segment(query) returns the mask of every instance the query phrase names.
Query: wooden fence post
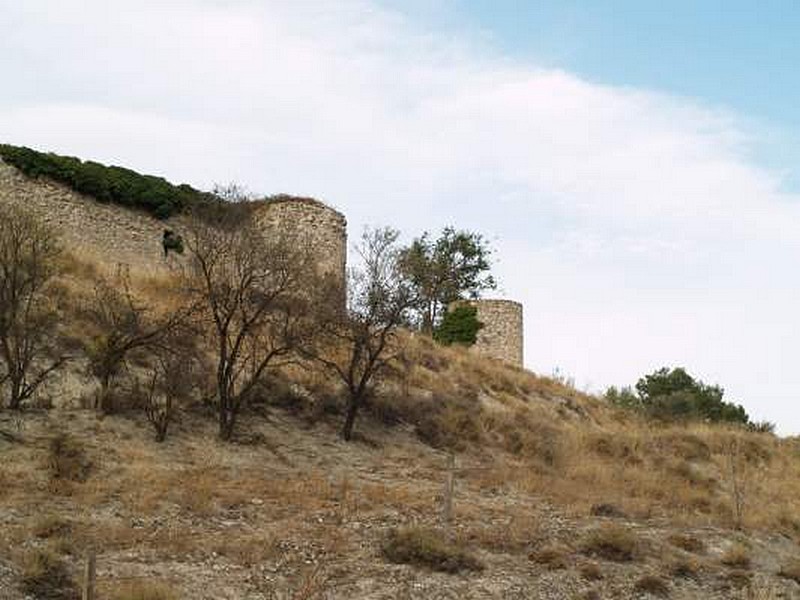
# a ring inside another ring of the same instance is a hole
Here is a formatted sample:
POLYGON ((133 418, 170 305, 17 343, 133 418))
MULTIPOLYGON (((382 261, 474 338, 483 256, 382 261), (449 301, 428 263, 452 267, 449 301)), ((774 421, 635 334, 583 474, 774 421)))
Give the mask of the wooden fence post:
POLYGON ((82 589, 82 600, 95 600, 96 561, 95 553, 93 551, 89 551, 86 556, 86 561, 82 589))
POLYGON ((454 454, 448 453, 447 470, 445 480, 443 494, 443 507, 442 518, 445 529, 449 531, 449 529, 452 519, 453 498, 455 470, 455 458, 454 454))

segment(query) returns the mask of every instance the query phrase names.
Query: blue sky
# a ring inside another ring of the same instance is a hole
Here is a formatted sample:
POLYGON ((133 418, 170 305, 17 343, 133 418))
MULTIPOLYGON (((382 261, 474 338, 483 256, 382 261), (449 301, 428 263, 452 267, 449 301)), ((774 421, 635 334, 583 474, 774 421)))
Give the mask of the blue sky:
POLYGON ((785 186, 800 190, 800 46, 800 3, 792 0, 734 0, 724 1, 694 0, 619 0, 615 1, 591 0, 528 1, 524 0, 447 0, 440 2, 386 0, 387 4, 454 36, 466 35, 483 40, 488 49, 518 60, 563 69, 600 83, 653 89, 710 103, 735 111, 763 136, 752 150, 757 160, 786 172, 785 186))
POLYGON ((59 0, 0 0, 0 78, 8 83, 0 97, 0 140, 125 166, 203 188, 233 180, 264 194, 284 192, 318 197, 346 213, 352 240, 366 224, 396 226, 407 238, 448 225, 480 231, 495 243, 499 295, 524 302, 526 366, 538 373, 564 372, 589 391, 630 383, 661 366, 683 366, 706 382, 719 384, 756 419, 775 421, 782 433, 800 433, 800 310, 800 184, 800 145, 797 84, 799 4, 784 2, 555 2, 379 0, 84 0, 82 12, 59 0))

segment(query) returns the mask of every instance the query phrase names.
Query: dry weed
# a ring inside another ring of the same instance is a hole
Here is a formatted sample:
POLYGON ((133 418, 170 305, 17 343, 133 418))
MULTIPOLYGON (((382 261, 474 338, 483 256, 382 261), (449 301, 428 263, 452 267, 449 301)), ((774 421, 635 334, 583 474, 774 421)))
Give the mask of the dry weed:
POLYGON ((746 546, 740 543, 734 543, 727 548, 720 560, 722 564, 732 568, 741 569, 748 569, 751 564, 750 551, 746 546))
POLYGON ((667 538, 671 544, 685 551, 697 554, 704 553, 706 548, 705 542, 700 538, 695 535, 690 534, 674 533, 667 538))
POLYGON ((47 463, 52 479, 58 482, 84 482, 88 477, 91 465, 86 455, 83 444, 73 437, 62 432, 57 434, 50 439, 48 447, 48 456, 47 463))
POLYGON ((544 566, 550 570, 556 570, 565 569, 571 566, 571 556, 572 552, 570 548, 563 544, 557 543, 549 543, 533 552, 529 556, 530 560, 544 566))
POLYGON ((586 537, 581 548, 585 554, 596 557, 617 562, 627 562, 638 558, 641 551, 641 545, 637 537, 628 529, 620 525, 608 524, 591 531, 586 537))
POLYGON ((408 564, 419 566, 442 572, 455 573, 463 571, 475 571, 484 569, 482 563, 464 548, 456 544, 445 541, 442 533, 434 530, 415 527, 411 527, 403 529, 390 531, 382 547, 383 554, 389 562, 408 564))
POLYGON ((645 593, 660 597, 668 597, 670 594, 670 589, 668 583, 660 576, 650 574, 641 576, 634 584, 634 590, 639 593, 645 593))
POLYGON ((78 594, 77 587, 64 561, 49 550, 40 549, 31 551, 24 555, 22 561, 22 586, 25 592, 40 600, 74 600, 78 594))

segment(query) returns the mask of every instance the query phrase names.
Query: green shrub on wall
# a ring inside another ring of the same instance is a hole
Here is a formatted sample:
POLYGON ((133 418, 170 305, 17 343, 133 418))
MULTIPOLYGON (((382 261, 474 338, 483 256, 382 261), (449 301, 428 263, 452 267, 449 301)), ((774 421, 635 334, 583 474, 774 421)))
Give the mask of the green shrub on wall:
POLYGON ((196 203, 209 199, 210 195, 199 191, 185 184, 176 186, 159 177, 143 175, 129 169, 113 166, 106 166, 96 162, 81 160, 77 158, 39 152, 29 148, 0 144, 0 159, 15 167, 27 176, 33 178, 45 177, 66 185, 77 192, 91 196, 102 202, 108 202, 146 211, 158 218, 164 219, 196 203))
POLYGON ((454 308, 446 313, 438 327, 434 330, 433 335, 434 339, 438 342, 445 345, 457 344, 472 345, 476 342, 478 332, 484 325, 477 320, 477 308, 467 304, 463 304, 454 308))

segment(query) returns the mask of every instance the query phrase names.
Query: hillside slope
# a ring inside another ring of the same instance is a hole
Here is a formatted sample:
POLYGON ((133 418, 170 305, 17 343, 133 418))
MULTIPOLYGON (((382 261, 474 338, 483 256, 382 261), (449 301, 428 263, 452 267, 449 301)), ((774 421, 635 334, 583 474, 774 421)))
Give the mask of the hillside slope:
MULTIPOLYGON (((421 443, 407 425, 390 428, 371 421, 362 426, 361 442, 347 444, 338 439, 334 425, 323 420, 312 424, 279 411, 248 420, 247 432, 236 445, 216 443, 211 421, 195 414, 184 414, 179 428, 163 446, 154 444, 141 419, 113 417, 100 421, 88 411, 57 410, 24 416, 19 425, 4 415, 1 424, 16 440, 0 442, 4 459, 0 472, 0 597, 21 600, 36 574, 30 562, 42 552, 77 578, 86 549, 97 549, 99 598, 494 598, 636 598, 636 587, 666 585, 672 598, 798 597, 800 585, 776 574, 797 558, 798 546, 787 535, 754 529, 741 532, 689 516, 627 514, 619 504, 596 504, 584 510, 583 502, 564 502, 541 491, 540 475, 531 466, 488 455, 479 447, 458 455, 452 533, 458 544, 483 564, 480 571, 450 574, 388 561, 381 550, 394 527, 438 528, 447 463, 445 454, 421 443), (80 468, 61 455, 62 478, 52 477, 53 438, 65 433, 80 468), (134 595, 144 583, 166 595, 134 595), (763 593, 770 589, 774 595, 745 596, 749 585, 763 593), (70 476, 70 470, 86 468, 86 478, 70 476), (508 474, 514 468, 525 469, 526 476, 508 474)), ((614 500, 627 497, 623 483, 614 500)))
MULTIPOLYGON (((97 553, 99 599, 427 598, 631 598, 652 595, 676 598, 798 598, 800 589, 800 442, 740 429, 706 425, 660 425, 619 410, 559 382, 483 358, 463 348, 442 348, 424 336, 404 333, 406 352, 398 370, 385 379, 357 424, 355 441, 346 444, 337 437, 343 409, 341 390, 320 371, 298 366, 285 368, 252 400, 233 443, 217 441, 212 408, 200 398, 180 407, 180 418, 164 444, 156 444, 137 400, 142 391, 127 381, 122 391, 127 400, 117 414, 101 417, 90 408, 96 386, 86 375, 86 359, 78 358, 22 412, 0 412, 0 598, 74 598, 87 551, 97 553), (451 524, 444 527, 445 481, 455 479, 451 524)), ((98 279, 112 276, 120 255, 83 244, 82 227, 99 227, 109 219, 108 242, 148 256, 151 237, 160 235, 160 222, 102 205, 48 182, 30 182, 0 163, 0 201, 27 204, 60 229, 70 250, 58 281, 65 298, 61 319, 74 343, 90 344, 97 325, 87 321, 84 306, 98 279)), ((141 298, 156 307, 170 304, 175 294, 168 263, 158 270, 149 261, 133 262, 132 285, 141 298)))

